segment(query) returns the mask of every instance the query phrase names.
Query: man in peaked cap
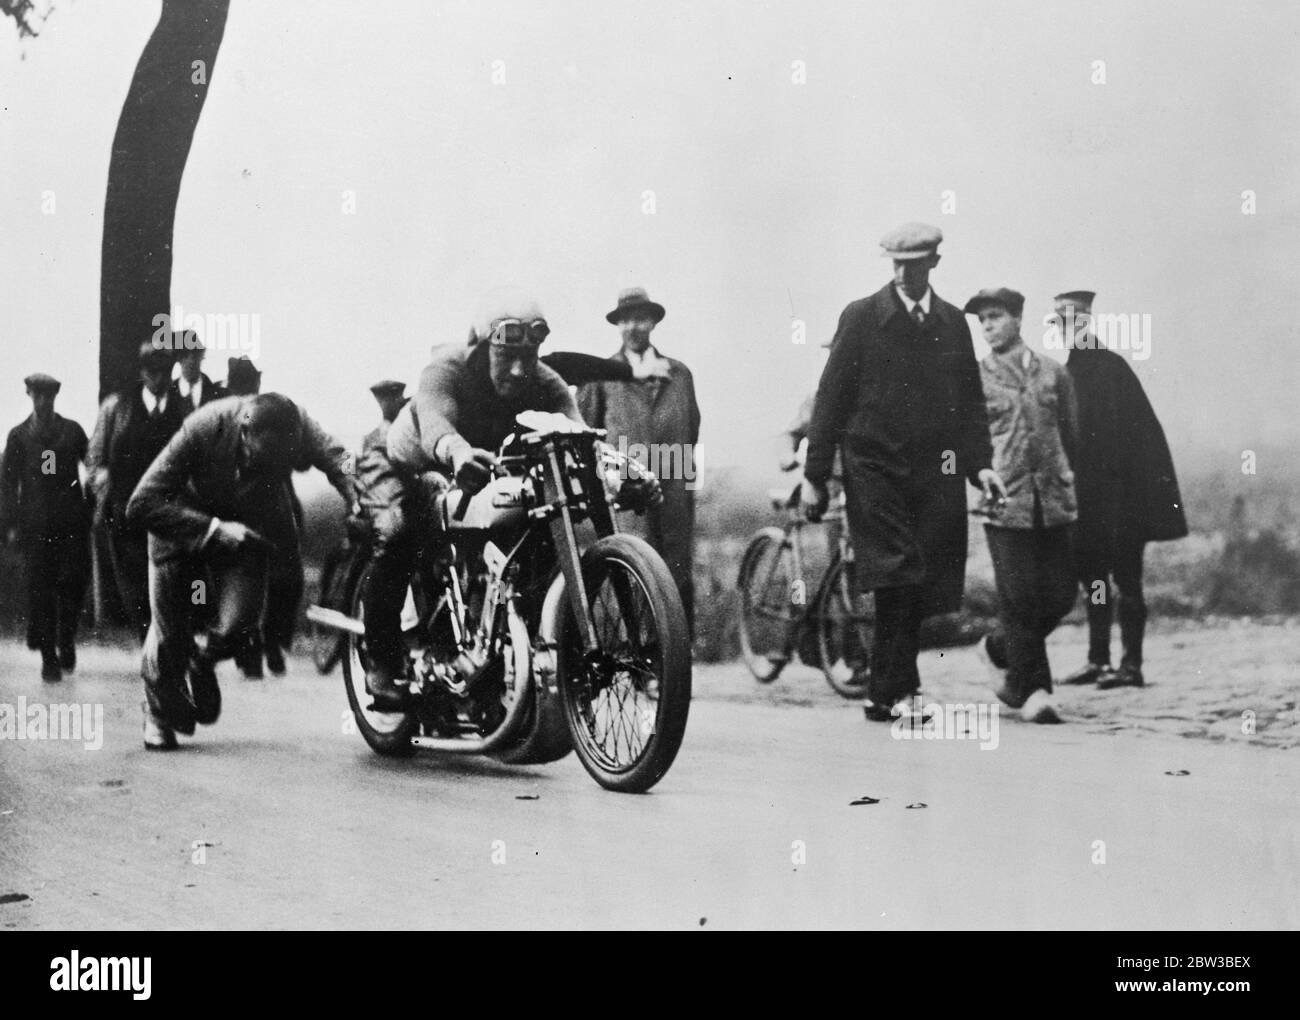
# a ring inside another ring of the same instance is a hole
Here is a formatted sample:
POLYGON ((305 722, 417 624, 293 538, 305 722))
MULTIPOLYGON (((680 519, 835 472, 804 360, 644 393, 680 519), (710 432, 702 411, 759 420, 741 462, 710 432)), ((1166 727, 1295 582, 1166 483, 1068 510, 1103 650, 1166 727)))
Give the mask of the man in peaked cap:
POLYGON ((1071 464, 1077 447, 1077 417, 1072 383, 1065 367, 1028 349, 1020 335, 1024 297, 1010 288, 981 289, 964 307, 965 314, 977 316, 992 351, 979 363, 993 448, 993 466, 1006 485, 1006 502, 992 509, 985 530, 994 568, 999 601, 1000 627, 985 639, 985 653, 1002 675, 996 695, 1029 722, 1060 722, 1052 696, 1052 681, 1045 641, 1073 605, 1076 589, 1071 560, 1071 529, 1077 515, 1071 464))
POLYGON ((405 396, 405 384, 395 380, 383 380, 371 386, 370 390, 379 406, 382 419, 382 423, 365 436, 362 443, 362 454, 374 447, 383 443, 389 427, 409 398, 405 396))
POLYGON ((1143 685, 1143 640, 1147 613, 1141 584, 1145 542, 1178 539, 1188 534, 1183 505, 1164 432, 1137 377, 1122 355, 1102 346, 1093 327, 1092 308, 1095 292, 1075 289, 1055 296, 1055 318, 1069 351, 1067 363, 1079 404, 1080 446, 1076 469, 1079 511, 1075 547, 1076 574, 1084 589, 1090 632, 1088 663, 1062 681, 1066 683, 1097 683, 1098 689, 1143 685), (1122 656, 1118 670, 1110 670, 1110 638, 1116 593, 1122 656))
POLYGON ((690 629, 694 632, 694 529, 700 414, 691 372, 681 361, 663 356, 651 342, 651 334, 666 315, 664 307, 651 299, 644 288, 634 287, 621 291, 615 308, 606 315, 606 321, 619 328, 623 345, 608 361, 630 367, 634 378, 627 381, 592 381, 580 388, 577 401, 583 417, 593 427, 607 429, 609 442, 629 451, 636 447, 651 452, 649 467, 659 478, 663 500, 642 514, 621 513, 620 528, 646 539, 667 564, 680 593, 690 629), (647 372, 655 364, 666 365, 666 371, 647 372))
POLYGON ((96 498, 96 523, 106 531, 110 564, 125 615, 143 642, 149 621, 147 534, 144 529, 127 523, 125 510, 132 493, 147 469, 180 427, 185 415, 179 400, 172 398, 171 373, 175 343, 174 337, 165 342, 156 337, 143 341, 139 349, 140 382, 119 393, 111 394, 103 401, 90 442, 87 464, 92 491, 96 498))
POLYGON ((12 533, 20 544, 25 562, 27 601, 27 646, 41 653, 43 680, 59 681, 63 671, 75 668, 76 631, 89 574, 89 545, 90 512, 80 485, 78 466, 86 457, 89 442, 81 425, 54 413, 55 399, 62 384, 52 377, 38 372, 23 380, 34 409, 31 415, 8 433, 0 476, 0 539, 8 541, 12 533))
POLYGON ((967 511, 963 477, 989 494, 1006 492, 992 465, 987 419, 970 329, 961 311, 934 294, 928 279, 938 261, 942 232, 931 226, 910 222, 881 239, 882 254, 893 262, 893 278, 877 293, 849 304, 842 313, 814 402, 802 498, 805 514, 819 520, 828 502, 827 484, 837 448, 842 453, 848 522, 855 555, 854 581, 860 595, 875 593, 875 624, 866 710, 868 720, 889 721, 894 706, 919 691, 917 663, 920 623, 928 616, 960 609, 967 547, 967 511))

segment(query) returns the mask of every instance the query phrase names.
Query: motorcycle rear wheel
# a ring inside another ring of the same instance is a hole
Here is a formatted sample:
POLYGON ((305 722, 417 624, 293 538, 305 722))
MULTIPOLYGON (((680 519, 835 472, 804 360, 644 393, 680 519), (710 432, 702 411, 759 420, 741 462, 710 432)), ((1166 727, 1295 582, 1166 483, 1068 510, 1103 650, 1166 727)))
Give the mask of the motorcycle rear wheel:
POLYGON ((674 761, 684 736, 691 695, 691 655, 689 634, 680 595, 664 561, 648 544, 633 535, 617 534, 598 539, 583 555, 583 575, 599 648, 592 655, 584 651, 578 626, 571 607, 561 614, 558 636, 558 688, 575 753, 598 785, 616 792, 644 793, 660 780, 674 761))
MULTIPOLYGON (((355 724, 368 745, 378 754, 389 757, 406 757, 414 754, 416 749, 411 740, 417 731, 418 721, 413 713, 385 713, 372 711, 365 707, 372 702, 365 686, 365 676, 369 663, 364 637, 349 633, 346 637, 346 647, 341 661, 345 689, 355 724)), ((370 572, 368 567, 359 573, 348 594, 348 606, 353 618, 364 619, 364 595, 370 572)))

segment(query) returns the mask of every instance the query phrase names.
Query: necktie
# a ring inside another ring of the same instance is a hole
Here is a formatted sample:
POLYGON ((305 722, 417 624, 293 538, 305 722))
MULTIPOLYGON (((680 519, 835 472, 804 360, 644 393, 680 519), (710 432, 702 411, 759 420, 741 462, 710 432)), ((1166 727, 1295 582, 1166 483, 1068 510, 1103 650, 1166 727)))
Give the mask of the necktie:
POLYGON ((923 328, 925 324, 926 315, 920 303, 918 301, 913 308, 913 316, 918 325, 923 328))

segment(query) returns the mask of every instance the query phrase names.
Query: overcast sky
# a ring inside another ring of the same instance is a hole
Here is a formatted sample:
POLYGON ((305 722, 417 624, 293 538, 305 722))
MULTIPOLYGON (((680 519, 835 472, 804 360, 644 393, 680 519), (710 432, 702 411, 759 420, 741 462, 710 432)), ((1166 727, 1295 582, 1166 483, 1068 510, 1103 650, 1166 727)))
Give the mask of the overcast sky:
MULTIPOLYGON (((392 375, 413 384, 432 344, 462 341, 482 291, 505 282, 536 287, 554 329, 548 348, 613 353, 618 335, 602 318, 622 286, 641 284, 669 310, 654 342, 693 368, 703 415, 702 441, 713 464, 758 463, 819 375, 822 351, 843 306, 887 282, 877 239, 904 219, 930 220, 946 233, 934 289, 959 305, 980 286, 1009 285, 1026 293, 1025 334, 1037 346, 1052 293, 1073 287, 1098 290, 1098 310, 1151 315, 1150 358, 1134 362, 1178 452, 1297 442, 1297 319, 1291 313, 1300 265, 1300 77, 1295 69, 1300 13, 1293 4, 1116 3, 618 3, 234 2, 179 200, 172 295, 187 311, 258 314, 264 388, 286 391, 342 436, 359 436, 377 417, 367 384, 392 375), (806 323, 807 343, 792 343, 793 319, 806 323), (1255 192, 1256 214, 1242 214, 1245 190, 1255 192)), ((94 408, 102 211, 111 141, 130 77, 160 7, 149 0, 98 5, 62 0, 39 38, 19 43, 11 21, 0 22, 0 355, 0 409, 6 429, 26 412, 20 377, 41 369, 65 380, 60 410, 90 426, 94 408), (42 214, 42 192, 56 192, 56 214, 42 214)))

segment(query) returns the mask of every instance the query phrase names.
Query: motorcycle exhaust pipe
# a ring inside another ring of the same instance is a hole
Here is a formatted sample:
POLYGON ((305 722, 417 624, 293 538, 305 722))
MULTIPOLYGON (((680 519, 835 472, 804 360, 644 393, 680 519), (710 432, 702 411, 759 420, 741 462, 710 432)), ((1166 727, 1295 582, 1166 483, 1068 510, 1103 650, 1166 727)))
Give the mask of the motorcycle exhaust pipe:
POLYGON ((489 735, 476 739, 437 737, 418 735, 412 736, 411 743, 418 748, 451 753, 485 755, 505 747, 518 736, 533 701, 539 697, 534 685, 540 681, 533 673, 531 641, 525 622, 519 614, 512 599, 507 604, 507 624, 510 630, 514 660, 513 666, 517 684, 525 685, 518 695, 513 699, 501 724, 489 735))
POLYGON ((342 612, 317 605, 310 605, 306 612, 306 618, 312 622, 331 629, 342 631, 359 636, 365 636, 365 627, 363 621, 353 618, 342 612))

